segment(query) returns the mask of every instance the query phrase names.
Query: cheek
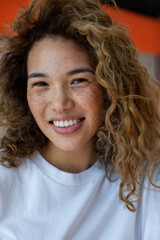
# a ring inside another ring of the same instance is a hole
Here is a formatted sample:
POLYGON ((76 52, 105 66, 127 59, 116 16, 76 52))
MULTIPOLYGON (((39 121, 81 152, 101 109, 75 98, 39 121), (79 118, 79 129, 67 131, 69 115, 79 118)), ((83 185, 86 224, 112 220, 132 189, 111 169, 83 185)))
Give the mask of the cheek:
POLYGON ((45 100, 43 96, 33 94, 33 93, 28 92, 27 95, 27 99, 30 110, 35 118, 36 116, 41 114, 42 113, 45 106, 45 100))
POLYGON ((103 115, 103 111, 104 109, 103 104, 104 106, 103 95, 101 89, 100 89, 96 87, 94 88, 92 88, 91 91, 89 91, 84 93, 82 98, 81 99, 81 104, 84 106, 86 113, 87 114, 89 115, 87 116, 94 117, 95 120, 95 116, 97 117, 98 115, 98 119, 102 117, 103 115))

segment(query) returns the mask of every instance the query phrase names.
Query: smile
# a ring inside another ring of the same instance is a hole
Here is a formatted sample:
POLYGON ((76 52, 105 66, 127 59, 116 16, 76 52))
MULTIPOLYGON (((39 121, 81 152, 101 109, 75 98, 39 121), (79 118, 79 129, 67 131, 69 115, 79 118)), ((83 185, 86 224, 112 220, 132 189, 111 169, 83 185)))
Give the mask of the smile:
POLYGON ((67 128, 74 125, 83 120, 83 118, 79 119, 69 120, 61 121, 63 120, 59 121, 51 121, 50 124, 51 122, 54 126, 62 128, 67 128))

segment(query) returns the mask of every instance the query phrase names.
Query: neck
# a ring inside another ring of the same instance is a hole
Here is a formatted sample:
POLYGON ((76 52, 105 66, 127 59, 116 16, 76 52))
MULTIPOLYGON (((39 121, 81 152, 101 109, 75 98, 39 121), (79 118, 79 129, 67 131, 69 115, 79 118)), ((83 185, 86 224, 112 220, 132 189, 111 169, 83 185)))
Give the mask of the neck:
POLYGON ((56 146, 50 143, 48 143, 40 152, 45 159, 50 163, 61 170, 66 172, 77 173, 81 172, 87 169, 91 166, 93 165, 96 160, 96 154, 95 150, 94 145, 93 143, 88 146, 83 147, 74 151, 65 151, 56 147, 56 146))

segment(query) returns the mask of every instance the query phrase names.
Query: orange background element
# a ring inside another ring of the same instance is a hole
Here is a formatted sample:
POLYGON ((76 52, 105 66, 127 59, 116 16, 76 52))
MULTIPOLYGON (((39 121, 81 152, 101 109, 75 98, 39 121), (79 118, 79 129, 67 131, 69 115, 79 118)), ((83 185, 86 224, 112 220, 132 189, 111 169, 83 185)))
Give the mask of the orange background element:
POLYGON ((140 51, 148 53, 159 54, 160 56, 160 20, 157 18, 150 17, 145 15, 130 11, 122 9, 118 11, 113 8, 109 6, 105 6, 107 7, 104 7, 104 11, 105 11, 111 16, 114 21, 114 22, 119 23, 126 26, 129 30, 131 39, 133 40, 136 45, 136 46, 140 51))
POLYGON ((16 16, 16 14, 20 6, 28 6, 30 1, 28 0, 0 0, 0 30, 3 30, 4 28, 4 24, 9 24, 16 16))
MULTIPOLYGON (((111 17, 113 18, 114 22, 119 23, 126 26, 129 30, 130 32, 130 36, 136 45, 136 46, 140 51, 148 53, 159 54, 160 56, 160 20, 157 18, 150 17, 130 11, 122 9, 118 11, 113 8, 109 6, 105 6, 107 7, 104 7, 104 11, 108 12, 111 17)), ((16 17, 16 13, 20 6, 26 6, 28 5, 30 1, 28 0, 0 0, 0 31, 4 30, 4 25, 6 24, 10 24, 12 20, 16 17)))

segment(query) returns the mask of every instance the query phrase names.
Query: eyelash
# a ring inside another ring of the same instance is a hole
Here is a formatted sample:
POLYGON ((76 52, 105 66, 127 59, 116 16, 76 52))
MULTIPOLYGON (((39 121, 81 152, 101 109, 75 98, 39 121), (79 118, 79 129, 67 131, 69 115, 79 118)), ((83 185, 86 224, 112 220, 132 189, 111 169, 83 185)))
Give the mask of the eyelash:
POLYGON ((81 82, 76 83, 76 84, 81 83, 82 80, 82 82, 87 82, 88 80, 83 78, 79 78, 75 80, 71 83, 73 84, 77 81, 79 81, 81 82))
POLYGON ((35 86, 41 86, 39 87, 43 86, 46 86, 48 84, 46 82, 40 81, 42 82, 37 82, 32 85, 35 86))

